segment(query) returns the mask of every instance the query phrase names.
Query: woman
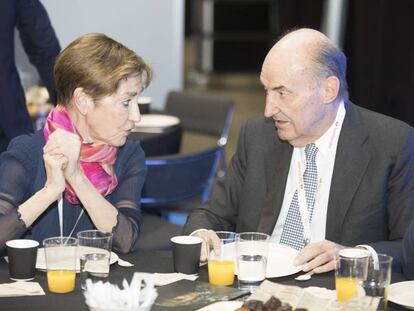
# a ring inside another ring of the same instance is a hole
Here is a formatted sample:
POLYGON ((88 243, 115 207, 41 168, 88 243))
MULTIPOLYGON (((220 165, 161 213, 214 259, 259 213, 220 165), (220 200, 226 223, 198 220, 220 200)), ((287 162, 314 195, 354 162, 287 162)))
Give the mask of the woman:
POLYGON ((0 158, 0 247, 3 248, 7 240, 18 238, 31 238, 39 241, 52 236, 75 236, 78 231, 94 228, 113 233, 113 247, 115 251, 125 253, 133 250, 138 239, 141 215, 139 207, 140 195, 146 172, 144 153, 138 143, 127 141, 127 137, 140 117, 137 100, 143 89, 148 86, 152 75, 151 70, 143 60, 132 51, 103 34, 88 34, 78 38, 59 54, 54 69, 58 104, 48 116, 44 130, 31 135, 20 136, 13 140, 0 158))

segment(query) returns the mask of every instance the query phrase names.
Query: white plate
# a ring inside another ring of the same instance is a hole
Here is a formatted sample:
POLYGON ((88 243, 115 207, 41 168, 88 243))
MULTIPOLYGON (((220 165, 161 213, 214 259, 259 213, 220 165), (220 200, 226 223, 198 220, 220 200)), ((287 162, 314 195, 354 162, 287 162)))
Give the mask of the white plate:
POLYGON ((136 128, 164 128, 176 125, 180 123, 180 121, 177 117, 173 116, 156 114, 144 114, 146 115, 141 115, 141 121, 135 123, 136 128))
MULTIPOLYGON (((301 271, 301 266, 293 266, 293 261, 299 252, 296 250, 287 246, 270 242, 269 245, 268 261, 267 265, 266 278, 274 278, 286 276, 294 274, 301 271)), ((236 250, 235 243, 230 243, 225 246, 229 247, 229 251, 234 253, 234 258, 236 258, 236 250)), ((237 273, 237 266, 236 268, 236 275, 237 273)))
POLYGON ((400 282, 392 284, 389 287, 388 300, 392 302, 403 306, 409 309, 414 310, 414 281, 403 281, 405 282, 400 282))
MULTIPOLYGON (((44 248, 39 248, 38 251, 37 255, 36 268, 40 270, 46 270, 46 265, 44 253, 44 248)), ((118 261, 118 256, 116 253, 112 252, 111 251, 110 264, 112 264, 118 261)), ((89 247, 79 246, 79 250, 78 255, 79 257, 79 253, 83 252, 83 249, 92 249, 89 247)), ((80 268, 80 261, 78 258, 76 265, 76 270, 79 274, 80 268)), ((94 248, 93 252, 99 252, 99 248, 94 248)))

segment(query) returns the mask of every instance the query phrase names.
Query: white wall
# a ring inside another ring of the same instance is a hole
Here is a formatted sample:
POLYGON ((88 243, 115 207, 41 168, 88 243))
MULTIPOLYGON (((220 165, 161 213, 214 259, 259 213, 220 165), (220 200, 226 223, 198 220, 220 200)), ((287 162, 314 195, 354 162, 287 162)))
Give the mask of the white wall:
MULTIPOLYGON (((138 54, 153 68, 155 76, 151 86, 144 92, 144 96, 151 96, 153 100, 153 108, 163 108, 167 92, 172 89, 182 89, 183 83, 183 55, 184 33, 184 0, 178 0, 40 0, 46 8, 61 45, 63 48, 80 35, 91 32, 102 32, 120 42, 133 50, 138 54)), ((25 62, 18 46, 16 53, 16 60, 19 67, 26 71, 27 65, 18 63, 25 62)))

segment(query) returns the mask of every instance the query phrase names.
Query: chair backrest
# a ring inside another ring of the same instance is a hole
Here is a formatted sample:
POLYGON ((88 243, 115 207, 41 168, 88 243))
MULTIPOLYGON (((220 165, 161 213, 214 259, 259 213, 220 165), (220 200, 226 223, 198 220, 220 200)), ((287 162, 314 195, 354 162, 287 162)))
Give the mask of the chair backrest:
POLYGON ((171 91, 168 95, 165 108, 165 112, 169 114, 174 115, 180 118, 184 131, 190 131, 210 135, 217 136, 219 145, 225 145, 227 140, 234 112, 234 104, 232 100, 224 97, 200 94, 186 91, 171 91))
POLYGON ((168 204, 191 198, 196 196, 201 195, 202 201, 206 200, 215 177, 217 167, 223 148, 218 146, 190 154, 181 154, 171 155, 154 158, 147 158, 146 163, 148 170, 146 180, 142 191, 141 204, 146 205, 168 204))

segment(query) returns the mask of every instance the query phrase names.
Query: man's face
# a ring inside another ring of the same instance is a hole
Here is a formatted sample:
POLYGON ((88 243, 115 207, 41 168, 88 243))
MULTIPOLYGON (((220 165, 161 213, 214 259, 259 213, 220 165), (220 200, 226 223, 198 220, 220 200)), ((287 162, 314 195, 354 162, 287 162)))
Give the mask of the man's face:
POLYGON ((266 103, 264 113, 265 117, 272 118, 276 127, 279 138, 288 142, 292 145, 297 147, 301 147, 316 140, 323 134, 326 129, 322 127, 323 121, 326 117, 325 105, 323 103, 323 94, 321 85, 317 81, 311 71, 309 64, 289 55, 277 55, 275 57, 267 55, 263 65, 260 79, 266 91, 266 103))

